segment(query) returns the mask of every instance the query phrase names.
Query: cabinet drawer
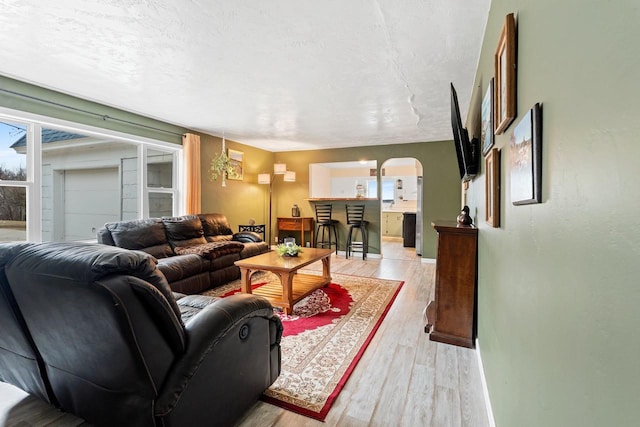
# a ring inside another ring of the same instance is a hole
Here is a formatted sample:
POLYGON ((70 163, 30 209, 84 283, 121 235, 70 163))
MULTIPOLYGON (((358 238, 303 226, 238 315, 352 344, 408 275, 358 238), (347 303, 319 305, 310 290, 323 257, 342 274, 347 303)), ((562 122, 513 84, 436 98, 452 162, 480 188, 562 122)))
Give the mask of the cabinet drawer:
POLYGON ((297 218, 294 218, 290 219, 280 219, 278 222, 278 228, 284 230, 300 230, 302 226, 303 221, 301 219, 297 218))

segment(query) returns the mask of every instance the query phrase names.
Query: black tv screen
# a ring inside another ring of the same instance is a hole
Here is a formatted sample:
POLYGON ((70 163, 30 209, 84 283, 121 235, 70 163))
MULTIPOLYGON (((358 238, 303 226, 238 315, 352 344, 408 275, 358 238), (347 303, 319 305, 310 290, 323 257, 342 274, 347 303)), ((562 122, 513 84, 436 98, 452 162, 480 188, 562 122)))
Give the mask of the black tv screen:
POLYGON ((469 141, 468 132, 462 125, 456 91, 451 82, 451 118, 452 128, 457 156, 459 170, 461 180, 467 181, 473 178, 477 173, 477 157, 476 153, 477 145, 477 140, 469 141))

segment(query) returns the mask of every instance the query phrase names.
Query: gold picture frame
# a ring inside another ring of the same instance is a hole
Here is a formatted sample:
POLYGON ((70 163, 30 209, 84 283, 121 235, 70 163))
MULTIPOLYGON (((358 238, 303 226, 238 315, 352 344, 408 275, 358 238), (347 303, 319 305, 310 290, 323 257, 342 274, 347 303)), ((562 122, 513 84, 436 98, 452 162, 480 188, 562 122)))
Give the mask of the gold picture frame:
POLYGON ((487 224, 493 227, 500 227, 500 149, 493 148, 485 159, 485 196, 486 218, 487 224))
POLYGON ((232 180, 243 180, 243 160, 244 154, 243 152, 231 149, 228 149, 228 157, 233 169, 227 172, 227 179, 232 180))
POLYGON ((495 118, 494 122, 495 130, 495 134, 502 134, 509 126, 516 116, 516 37, 515 18, 513 13, 507 15, 502 30, 494 56, 495 76, 495 118))

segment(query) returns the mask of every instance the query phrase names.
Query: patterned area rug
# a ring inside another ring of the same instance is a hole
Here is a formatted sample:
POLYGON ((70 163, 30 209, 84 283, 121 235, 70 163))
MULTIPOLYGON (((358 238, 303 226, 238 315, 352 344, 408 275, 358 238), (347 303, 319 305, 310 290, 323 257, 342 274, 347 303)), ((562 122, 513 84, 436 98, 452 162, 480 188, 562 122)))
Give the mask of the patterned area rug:
MULTIPOLYGON (((265 401, 312 418, 323 420, 370 342, 404 282, 335 274, 329 286, 317 290, 295 305, 292 315, 287 316, 279 310, 274 310, 283 321, 284 329, 282 344, 282 366, 281 375, 263 395, 265 401)), ((225 296, 239 292, 239 280, 207 292, 206 295, 225 296)), ((258 273, 262 275, 253 278, 254 287, 277 280, 276 276, 270 273, 258 273)))

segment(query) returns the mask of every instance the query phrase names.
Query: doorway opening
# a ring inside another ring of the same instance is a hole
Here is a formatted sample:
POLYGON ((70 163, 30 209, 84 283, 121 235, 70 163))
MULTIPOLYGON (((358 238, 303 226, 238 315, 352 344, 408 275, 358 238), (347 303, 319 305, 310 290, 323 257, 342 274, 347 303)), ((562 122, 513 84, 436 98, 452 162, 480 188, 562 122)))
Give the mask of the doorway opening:
POLYGON ((422 183, 423 168, 420 162, 414 158, 390 158, 381 165, 380 190, 380 204, 381 219, 380 223, 381 245, 381 254, 383 258, 394 259, 410 259, 422 253, 422 214, 423 210, 422 183))

